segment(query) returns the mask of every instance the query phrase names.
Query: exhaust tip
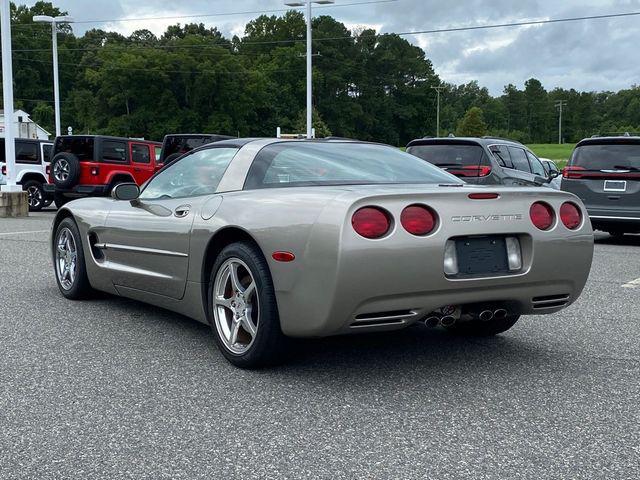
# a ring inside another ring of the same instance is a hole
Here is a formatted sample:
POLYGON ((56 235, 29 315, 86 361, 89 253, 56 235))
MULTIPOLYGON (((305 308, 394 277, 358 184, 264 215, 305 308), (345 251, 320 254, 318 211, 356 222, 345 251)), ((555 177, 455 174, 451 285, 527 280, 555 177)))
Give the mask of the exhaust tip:
POLYGON ((505 309, 496 309, 493 314, 493 318, 500 320, 504 319, 507 317, 508 313, 505 309))
POLYGON ((449 327, 455 324, 456 323, 456 319, 452 316, 444 316, 440 321, 441 325, 445 327, 449 327))
POLYGON ((434 316, 430 316, 424 320, 424 324, 429 328, 435 328, 439 325, 440 321, 439 317, 434 316))
POLYGON ((494 318, 494 314, 492 311, 488 310, 485 310, 480 313, 479 318, 480 320, 485 322, 488 321, 492 320, 494 318))

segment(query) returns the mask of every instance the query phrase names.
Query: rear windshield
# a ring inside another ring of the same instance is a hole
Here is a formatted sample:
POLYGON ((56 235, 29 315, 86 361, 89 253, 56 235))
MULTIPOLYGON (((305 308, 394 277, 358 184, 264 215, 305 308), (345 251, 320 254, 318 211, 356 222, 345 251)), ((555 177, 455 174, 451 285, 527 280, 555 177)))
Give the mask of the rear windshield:
POLYGON ((430 145, 420 145, 408 147, 407 152, 440 167, 449 167, 474 166, 485 163, 484 156, 484 151, 482 147, 477 145, 449 144, 445 145, 434 144, 430 145))
POLYGON ((246 189, 325 185, 380 184, 393 184, 416 183, 436 184, 440 183, 455 184, 463 183, 456 177, 445 172, 418 158, 387 146, 357 143, 284 142, 270 145, 262 149, 255 159, 247 176, 246 189))
POLYGON ((55 154, 62 152, 72 153, 77 156, 80 161, 89 161, 93 160, 94 154, 94 138, 88 137, 57 137, 55 145, 55 154))
POLYGON ((572 156, 571 163, 572 166, 578 166, 588 170, 622 170, 626 169, 635 170, 640 170, 640 144, 597 144, 595 145, 585 145, 576 148, 572 156))
POLYGON ((198 137, 170 137, 165 141, 164 150, 162 156, 162 162, 169 156, 176 153, 186 153, 199 147, 213 142, 215 140, 210 136, 202 136, 198 137))

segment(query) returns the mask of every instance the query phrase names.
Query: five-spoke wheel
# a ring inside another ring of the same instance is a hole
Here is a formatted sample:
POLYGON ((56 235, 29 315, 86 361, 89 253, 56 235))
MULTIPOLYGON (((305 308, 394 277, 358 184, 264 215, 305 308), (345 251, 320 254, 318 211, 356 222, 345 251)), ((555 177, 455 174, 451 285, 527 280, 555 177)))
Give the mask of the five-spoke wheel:
POLYGON ((72 217, 67 217, 62 220, 55 231, 52 244, 54 268, 55 268, 56 281, 61 292, 66 298, 73 299, 77 299, 86 298, 91 293, 92 289, 87 276, 84 253, 80 233, 78 227, 72 217))
POLYGON ((57 279, 59 283, 64 290, 69 290, 73 287, 77 274, 78 262, 77 264, 78 255, 76 243, 72 233, 67 226, 60 231, 56 243, 55 262, 57 279))

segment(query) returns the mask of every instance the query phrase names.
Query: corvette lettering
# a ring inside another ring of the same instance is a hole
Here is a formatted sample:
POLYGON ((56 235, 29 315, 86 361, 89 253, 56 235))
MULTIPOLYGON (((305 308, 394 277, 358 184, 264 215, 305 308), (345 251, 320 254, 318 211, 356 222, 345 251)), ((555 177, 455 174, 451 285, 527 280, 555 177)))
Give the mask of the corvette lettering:
POLYGON ((481 222, 504 221, 519 221, 523 219, 523 214, 508 214, 506 215, 481 215, 459 216, 453 216, 452 219, 453 222, 481 222))

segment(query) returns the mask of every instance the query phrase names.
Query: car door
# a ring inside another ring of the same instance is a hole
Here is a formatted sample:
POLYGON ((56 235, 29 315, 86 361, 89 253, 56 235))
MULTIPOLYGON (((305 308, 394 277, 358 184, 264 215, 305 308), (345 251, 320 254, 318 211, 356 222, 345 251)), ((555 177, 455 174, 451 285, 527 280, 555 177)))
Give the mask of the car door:
POLYGON ((129 146, 132 169, 132 173, 135 181, 138 185, 141 185, 149 179, 154 173, 154 166, 155 162, 152 162, 152 155, 155 156, 155 152, 151 150, 150 144, 131 142, 129 146))
POLYGON ((515 168, 511 159, 510 153, 507 145, 490 145, 489 149, 495 159, 502 168, 500 177, 502 185, 509 186, 514 186, 521 185, 522 181, 518 172, 515 168))
POLYGON ((526 152, 523 148, 511 146, 508 146, 510 157, 514 167, 512 174, 514 178, 514 184, 522 186, 531 186, 540 185, 535 181, 536 176, 531 171, 531 166, 527 156, 526 152))
POLYGON ((542 186, 546 186, 550 187, 550 182, 546 180, 548 180, 549 174, 545 168, 542 162, 529 150, 525 150, 528 159, 530 164, 531 171, 534 176, 533 180, 536 185, 542 186))
POLYGON ((97 248, 101 249, 103 266, 110 270, 114 285, 179 299, 184 295, 189 265, 191 227, 196 216, 200 215, 202 205, 214 194, 227 166, 237 151, 237 148, 211 148, 194 152, 159 173, 149 181, 138 199, 133 201, 122 201, 114 200, 100 238, 95 240, 97 248))

